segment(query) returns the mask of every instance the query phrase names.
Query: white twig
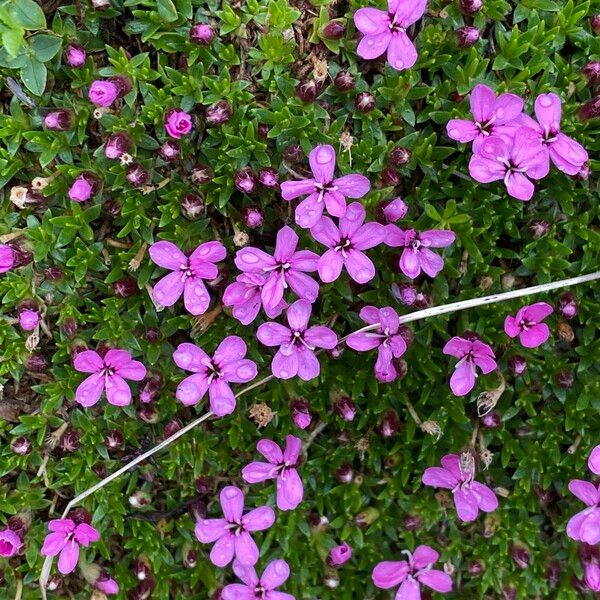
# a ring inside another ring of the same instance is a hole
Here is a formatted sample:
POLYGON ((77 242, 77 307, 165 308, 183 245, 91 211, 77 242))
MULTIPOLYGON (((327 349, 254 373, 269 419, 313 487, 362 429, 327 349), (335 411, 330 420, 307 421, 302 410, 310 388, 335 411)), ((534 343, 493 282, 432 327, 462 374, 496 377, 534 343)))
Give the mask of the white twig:
MULTIPOLYGON (((568 279, 473 299, 451 303, 426 309, 405 315, 399 316, 400 323, 407 323, 458 311, 517 298, 546 292, 600 279, 600 271, 568 279)), ((70 510, 80 502, 104 487, 138 464, 165 448, 215 414, 208 412, 185 426, 174 434, 77 496, 68 503, 61 518, 66 518, 70 510)), ((42 569, 39 580, 42 599, 46 600, 46 584, 52 567, 53 557, 46 557, 42 569)), ((269 375, 255 382, 244 388, 236 394, 237 398, 273 379, 273 375, 269 375)), ((378 328, 381 324, 377 323, 362 328, 352 333, 371 331, 378 328)), ((340 345, 350 336, 346 335, 339 340, 340 345)))

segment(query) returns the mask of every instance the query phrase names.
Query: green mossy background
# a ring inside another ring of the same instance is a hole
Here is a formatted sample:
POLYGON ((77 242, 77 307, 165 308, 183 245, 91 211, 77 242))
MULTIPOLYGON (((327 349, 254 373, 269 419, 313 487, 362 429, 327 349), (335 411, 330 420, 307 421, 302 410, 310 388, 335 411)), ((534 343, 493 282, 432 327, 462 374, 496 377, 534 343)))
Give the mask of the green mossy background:
MULTIPOLYGON (((205 408, 185 409, 173 397, 181 374, 170 358, 176 344, 190 339, 211 353, 224 335, 241 334, 262 375, 269 372, 270 356, 254 337, 263 316, 246 328, 223 312, 202 331, 180 304, 157 314, 145 288, 163 274, 145 255, 134 274, 127 267, 143 245, 167 238, 187 249, 219 235, 228 248, 226 271, 235 276, 233 235, 245 206, 259 203, 266 215, 264 228, 248 232, 251 245, 272 248, 276 231, 294 216, 277 191, 262 191, 251 199, 233 189, 233 172, 242 167, 274 166, 288 179, 281 152, 290 143, 300 143, 307 154, 318 142, 339 146, 344 131, 355 138, 351 151, 338 154, 338 171, 368 174, 373 189, 363 201, 372 215, 378 202, 401 195, 410 207, 405 223, 420 229, 442 227, 456 231, 458 241, 445 252, 446 268, 435 280, 419 279, 418 286, 436 305, 591 272, 598 268, 598 121, 581 122, 576 111, 595 94, 579 70, 600 55, 600 39, 590 30, 589 17, 600 12, 599 1, 487 0, 475 18, 462 17, 455 2, 433 0, 415 30, 419 59, 414 69, 399 74, 381 63, 357 60, 353 12, 368 2, 332 2, 153 0, 112 0, 109 10, 97 12, 84 2, 12 0, 0 3, 0 76, 21 78, 42 107, 64 107, 74 111, 75 127, 64 134, 42 130, 40 113, 21 104, 3 88, 0 121, 0 235, 18 231, 34 255, 34 263, 0 276, 0 375, 4 404, 17 405, 18 417, 0 421, 0 528, 12 514, 29 509, 33 518, 23 555, 0 562, 4 575, 0 598, 14 598, 17 578, 24 580, 23 599, 39 598, 40 549, 51 514, 58 515, 71 497, 99 481, 93 465, 111 472, 122 466, 122 457, 160 442, 168 419, 187 423, 205 408), (500 184, 480 185, 468 178, 469 148, 448 140, 444 127, 449 118, 468 114, 468 92, 479 82, 524 96, 529 112, 537 94, 554 91, 564 100, 563 130, 589 149, 593 176, 583 183, 553 169, 528 204, 509 198, 500 184), (84 411, 74 403, 74 390, 83 377, 72 369, 71 347, 102 343, 126 348, 164 379, 157 401, 160 422, 148 425, 135 417, 139 401, 122 410, 104 401, 84 411), (105 158, 101 147, 110 133, 125 130, 134 138, 133 155, 163 188, 147 195, 125 183, 125 166, 105 158), (25 335, 14 322, 20 301, 33 298, 42 306, 51 338, 41 331, 38 350, 50 363, 43 374, 26 371, 25 335), (183 158, 169 165, 155 155, 165 136, 162 113, 172 106, 193 112, 198 127, 181 143, 183 158), (93 79, 118 74, 130 76, 134 89, 104 117, 96 120, 86 92, 93 79), (56 172, 43 204, 18 211, 9 199, 10 188, 56 172), (327 62, 329 76, 316 103, 304 104, 294 95, 295 84, 313 73, 313 57, 327 62), (394 145, 407 147, 414 153, 396 189, 381 185, 380 174, 394 145), (96 172, 103 184, 92 202, 80 206, 65 195, 73 179, 84 170, 96 172), (44 438, 64 423, 81 435, 82 448, 70 454, 46 450, 44 438), (224 98, 234 106, 233 119, 223 127, 205 127, 202 108, 224 98), (221 33, 210 48, 191 45, 187 34, 194 21, 210 21, 221 33), (83 69, 72 69, 61 63, 62 49, 70 42, 81 42, 91 55, 83 69), (181 198, 191 192, 204 194, 208 210, 193 222, 182 215, 181 198), (482 29, 482 39, 471 49, 458 49, 453 31, 466 23, 482 29), (321 38, 323 24, 334 18, 346 23, 346 36, 335 43, 321 38), (116 297, 111 284, 129 274, 136 279, 139 292, 127 299, 116 297), (212 183, 198 187, 189 179, 195 163, 209 164, 215 175, 212 183), (368 89, 376 97, 377 108, 366 115, 354 110, 355 94, 368 89), (343 68, 356 75, 356 91, 340 93, 331 78, 343 68), (114 428, 125 434, 126 449, 109 453, 102 440, 114 428), (13 454, 10 442, 25 435, 34 447, 26 457, 13 454), (528 229, 535 218, 548 221, 550 233, 536 240, 528 229), (77 320, 78 334, 69 340, 61 326, 67 318, 77 320), (65 272, 62 281, 49 281, 44 270, 57 265, 65 272), (151 344, 144 336, 149 327, 160 327, 163 340, 151 344), (122 204, 116 218, 105 211, 107 199, 122 204), (47 452, 47 485, 37 472, 47 452), (259 122, 270 126, 267 140, 256 133, 259 122)), ((556 313, 549 320, 554 335, 544 347, 527 352, 503 335, 503 319, 525 302, 515 301, 415 323, 415 340, 407 353, 408 375, 396 384, 378 385, 372 374, 374 355, 345 351, 337 361, 322 355, 322 377, 312 382, 272 382, 241 398, 234 415, 205 425, 84 502, 103 538, 83 555, 105 565, 121 585, 120 599, 137 584, 130 566, 138 556, 147 556, 158 584, 152 598, 207 598, 233 575, 210 564, 207 547, 196 542, 190 514, 147 522, 138 515, 173 510, 197 496, 195 478, 213 477, 214 492, 205 496, 210 516, 218 515, 217 491, 227 484, 242 485, 240 468, 258 456, 254 446, 261 436, 281 441, 287 433, 299 434, 290 421, 290 400, 308 398, 315 415, 312 428, 325 424, 310 446, 301 471, 306 499, 294 513, 278 513, 275 526, 257 537, 261 547, 260 571, 271 558, 286 558, 293 573, 284 589, 300 599, 384 599, 392 594, 372 588, 371 567, 423 542, 435 547, 454 570, 455 592, 447 597, 502 599, 512 585, 518 598, 578 598, 570 579, 582 574, 575 543, 565 535, 566 522, 582 505, 566 490, 570 478, 588 478, 587 455, 598 442, 600 398, 598 375, 600 300, 597 285, 585 284, 574 290, 580 302, 571 343, 558 338, 556 313), (483 442, 494 456, 490 468, 478 477, 507 492, 495 514, 464 525, 420 481, 422 471, 445 454, 467 448, 478 421, 474 400, 479 392, 497 386, 496 376, 481 377, 470 398, 451 395, 447 379, 454 363, 440 351, 450 336, 473 330, 494 347, 508 384, 497 405, 504 421, 498 430, 483 430, 483 442), (354 558, 339 571, 339 588, 325 587, 327 551, 344 539, 353 547, 354 558), (358 407, 357 419, 348 425, 332 412, 332 401, 340 394, 350 395, 358 407), (266 402, 276 414, 271 424, 259 432, 247 411, 256 402, 266 402), (400 416, 401 430, 391 438, 378 437, 376 427, 390 408, 400 416), (423 420, 435 420, 444 431, 439 440, 418 429, 406 410, 409 401, 423 420), (529 369, 523 378, 511 378, 505 363, 515 352, 528 357, 529 369), (509 548, 518 542, 531 551, 531 565, 523 571, 512 563, 509 548), (338 484, 333 471, 351 462, 357 480, 350 484, 338 484), (550 559, 560 562, 561 581, 551 589, 546 573, 550 559), (138 490, 149 494, 151 504, 138 511, 127 499, 138 490), (197 566, 186 570, 181 556, 192 546, 200 553, 197 566), (557 386, 556 373, 567 370, 576 375, 572 389, 557 386), (423 526, 411 533, 402 526, 407 515, 419 515, 423 526), (473 560, 485 565, 480 577, 468 573, 473 560), (314 515, 328 517, 328 527, 314 528, 314 515), (582 440, 573 455, 566 451, 580 435, 582 440)), ((341 337, 361 325, 357 313, 365 303, 410 311, 393 300, 390 285, 406 280, 396 269, 398 250, 381 247, 372 252, 379 273, 368 286, 349 285, 347 275, 323 287, 313 312, 314 321, 325 322, 337 315, 334 327, 341 337)), ((65 579, 61 597, 89 598, 91 593, 77 573, 65 579)), ((273 483, 248 488, 247 507, 274 502, 273 483)), ((301 231, 301 247, 323 250, 301 231)), ((559 293, 534 298, 555 304, 559 293)), ((211 290, 215 307, 223 289, 211 290)))

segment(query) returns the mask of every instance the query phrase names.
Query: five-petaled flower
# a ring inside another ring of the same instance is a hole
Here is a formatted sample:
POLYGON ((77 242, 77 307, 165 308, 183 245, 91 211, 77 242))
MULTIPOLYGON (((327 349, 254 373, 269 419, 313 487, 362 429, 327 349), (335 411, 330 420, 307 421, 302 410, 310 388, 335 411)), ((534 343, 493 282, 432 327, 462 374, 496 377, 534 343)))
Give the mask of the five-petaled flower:
POLYGON ((245 481, 251 484, 262 482, 271 479, 276 479, 277 499, 277 507, 283 511, 296 509, 303 499, 303 485, 297 471, 297 467, 302 447, 301 440, 289 434, 286 438, 286 447, 283 452, 278 444, 268 439, 261 439, 257 445, 257 449, 269 462, 252 462, 243 468, 242 475, 245 481))
POLYGON ((498 501, 494 492, 487 486, 474 480, 474 473, 472 468, 463 468, 459 456, 455 454, 448 454, 441 459, 441 467, 430 467, 425 470, 422 477, 423 484, 434 487, 439 487, 451 490, 453 495, 458 517, 464 522, 470 522, 477 518, 479 510, 486 512, 494 512, 498 506, 498 501))
POLYGON ((509 337, 514 338, 518 336, 521 343, 524 347, 531 348, 535 348, 543 344, 548 340, 550 333, 549 327, 541 321, 553 312, 553 308, 547 303, 543 302, 539 302, 534 304, 523 307, 517 312, 515 316, 507 316, 504 323, 504 331, 509 337))
POLYGON ((235 409, 237 403, 229 383, 247 383, 257 376, 257 368, 254 362, 245 358, 247 351, 247 347, 244 341, 238 336, 227 336, 218 346, 212 358, 196 345, 189 343, 180 343, 173 355, 174 361, 179 368, 195 373, 181 381, 176 390, 176 398, 187 406, 198 404, 208 390, 211 411, 218 416, 222 416, 232 413, 235 409))
POLYGON ((374 369, 377 380, 383 382, 392 382, 397 378, 398 374, 392 360, 399 358, 406 352, 407 346, 405 341, 399 332, 400 328, 400 323, 398 315, 392 307, 386 307, 379 309, 373 306, 366 306, 361 309, 360 314, 361 319, 369 325, 379 325, 374 331, 361 331, 350 334, 346 342, 349 347, 358 351, 367 351, 378 348, 378 355, 374 369))
POLYGON ((357 29, 364 35, 357 48, 358 55, 365 59, 376 59, 387 51, 387 60, 392 67, 398 71, 410 68, 416 63, 418 56, 416 48, 406 33, 407 29, 423 16, 428 0, 388 0, 388 10, 384 11, 373 8, 361 8, 354 14, 354 21, 357 29))
POLYGON ((221 590, 220 597, 223 600, 295 600, 295 597, 290 594, 284 592, 276 591, 277 588, 284 584, 289 577, 290 571, 288 564, 283 560, 275 560, 268 564, 260 578, 253 567, 244 566, 237 559, 233 564, 233 571, 244 584, 231 584, 227 585, 221 590))
POLYGON ((483 141, 477 153, 472 156, 469 163, 469 172, 474 179, 481 183, 489 183, 494 181, 503 180, 505 184, 509 195, 519 200, 528 201, 532 198, 535 188, 531 180, 539 180, 545 177, 549 172, 549 163, 547 150, 543 145, 537 133, 528 127, 521 127, 515 130, 513 143, 498 136, 492 136, 483 141))
POLYGON ((100 538, 98 531, 93 527, 85 523, 76 524, 72 519, 56 519, 50 521, 48 525, 49 533, 45 539, 41 551, 42 556, 49 556, 53 557, 59 554, 58 567, 59 571, 63 574, 69 574, 74 570, 79 560, 80 546, 88 547, 90 543, 97 542, 100 538))
POLYGON ((473 88, 470 98, 471 112, 473 116, 473 121, 461 119, 451 119, 447 125, 447 132, 450 138, 462 143, 473 142, 473 151, 478 152, 483 142, 491 136, 504 138, 507 143, 512 143, 514 132, 518 125, 515 120, 522 114, 524 103, 520 97, 511 93, 503 93, 497 97, 492 89, 485 85, 479 84, 473 88))
POLYGON ((406 550, 402 552, 407 555, 408 560, 396 561, 386 561, 378 563, 373 570, 372 577, 374 585, 381 589, 388 589, 400 586, 394 599, 398 600, 417 600, 421 599, 420 584, 442 593, 446 593, 452 591, 452 581, 449 575, 443 571, 430 568, 439 558, 439 553, 427 545, 419 545, 413 553, 406 550))
POLYGON ((600 542, 600 485, 595 485, 590 482, 582 480, 571 480, 568 486, 570 492, 587 505, 587 507, 572 517, 568 522, 566 530, 568 536, 574 540, 584 542, 594 546, 600 542))
POLYGON ((117 406, 126 406, 130 404, 132 399, 131 390, 125 380, 142 381, 146 374, 146 368, 141 362, 134 360, 128 351, 121 349, 111 349, 102 357, 94 350, 88 350, 78 353, 73 362, 75 370, 92 374, 82 381, 76 390, 76 401, 84 407, 89 407, 96 404, 105 389, 107 401, 111 404, 117 406))
POLYGON ((491 372, 497 367, 494 353, 491 347, 477 339, 467 339, 455 336, 444 345, 443 352, 444 354, 460 358, 450 379, 450 386, 454 395, 459 396, 465 395, 473 389, 477 375, 476 371, 476 367, 480 368, 485 375, 491 372))
POLYGON ((297 181, 288 181, 281 184, 282 198, 289 201, 304 195, 309 195, 297 207, 295 211, 295 221, 301 228, 312 228, 321 217, 325 206, 330 215, 338 217, 344 216, 346 209, 346 198, 360 199, 367 194, 370 188, 369 180, 363 175, 353 174, 334 179, 334 172, 336 164, 336 153, 332 145, 319 145, 312 150, 308 156, 313 178, 297 181))
MULTIPOLYGON (((232 315, 246 326, 255 320, 260 309, 262 300, 261 295, 262 290, 268 279, 266 275, 258 273, 242 273, 236 277, 235 282, 231 283, 225 290, 223 297, 223 304, 232 308, 232 315)), ((286 306, 285 301, 281 300, 274 308, 269 305, 265 306, 265 312, 269 318, 274 318, 278 317, 286 306)))
POLYGON ((183 293, 185 307, 191 315, 200 315, 206 312, 210 303, 210 296, 203 281, 215 279, 218 275, 217 263, 225 259, 227 251, 221 242, 213 241, 200 244, 188 258, 173 242, 161 241, 150 246, 149 253, 152 261, 159 266, 172 271, 157 282, 152 291, 153 299, 159 304, 166 307, 174 305, 183 293))
POLYGON ((243 515, 244 503, 244 494, 240 489, 234 486, 227 486, 221 491, 220 500, 224 518, 216 519, 201 519, 197 521, 195 528, 195 534, 198 540, 203 543, 210 543, 215 542, 210 554, 210 559, 213 564, 219 567, 226 567, 235 557, 242 566, 253 566, 257 563, 259 556, 259 550, 251 535, 253 532, 266 530, 272 526, 275 520, 275 514, 272 508, 265 506, 256 508, 243 515))
POLYGON ((313 238, 330 248, 320 258, 318 264, 318 272, 322 282, 329 283, 335 281, 340 275, 343 267, 345 266, 351 278, 362 285, 375 277, 375 268, 373 263, 363 251, 374 247, 383 242, 386 234, 385 227, 379 223, 371 222, 364 224, 366 213, 364 208, 358 201, 349 205, 344 216, 339 218, 339 227, 328 217, 322 217, 310 230, 313 238))
POLYGON ((289 379, 297 375, 304 381, 308 381, 318 376, 320 372, 320 365, 315 353, 315 348, 332 349, 338 344, 337 336, 331 329, 325 326, 316 326, 308 327, 312 309, 311 304, 305 300, 297 300, 286 311, 288 326, 272 322, 262 323, 257 330, 257 337, 265 345, 279 348, 271 364, 271 369, 274 376, 281 379, 289 379))
POLYGON ((404 247, 399 262, 399 267, 408 278, 415 279, 422 271, 431 277, 435 277, 443 268, 444 260, 429 248, 443 248, 452 244, 456 238, 455 232, 443 230, 432 230, 417 232, 413 229, 404 230, 393 224, 387 224, 385 244, 391 247, 404 247))

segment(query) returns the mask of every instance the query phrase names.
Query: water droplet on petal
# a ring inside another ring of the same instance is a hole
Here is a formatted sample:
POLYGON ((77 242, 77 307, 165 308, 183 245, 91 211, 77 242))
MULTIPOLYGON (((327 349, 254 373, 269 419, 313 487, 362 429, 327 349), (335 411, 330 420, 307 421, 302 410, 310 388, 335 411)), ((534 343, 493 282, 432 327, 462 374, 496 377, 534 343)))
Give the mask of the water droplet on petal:
POLYGON ((285 370, 280 370, 280 374, 281 378, 286 378, 288 376, 288 372, 285 370))
POLYGON ((540 96, 540 104, 544 107, 549 107, 553 104, 552 99, 549 95, 544 95, 540 96))
POLYGON ((242 260, 246 263, 250 264, 254 264, 258 262, 258 257, 252 253, 244 253, 243 256, 242 260))
POLYGON ((323 147, 318 150, 316 158, 319 164, 325 164, 329 162, 333 159, 333 154, 330 148, 323 147))
POLYGON ((232 499, 238 496, 238 489, 236 488, 226 488, 224 491, 225 498, 232 499))
POLYGON ((460 136, 460 130, 456 128, 454 128, 449 131, 451 137, 456 138, 460 136))
POLYGON ((504 109, 502 108, 500 108, 496 110, 496 115, 498 119, 502 119, 505 113, 504 109))

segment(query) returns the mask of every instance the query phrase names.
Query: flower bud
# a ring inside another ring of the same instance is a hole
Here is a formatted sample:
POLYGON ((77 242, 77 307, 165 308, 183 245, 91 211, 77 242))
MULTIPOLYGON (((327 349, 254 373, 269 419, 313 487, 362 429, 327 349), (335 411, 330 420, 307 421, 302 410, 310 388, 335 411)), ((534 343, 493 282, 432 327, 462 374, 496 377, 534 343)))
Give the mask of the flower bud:
POLYGON ((395 168, 391 167, 385 167, 381 173, 381 178, 383 185, 394 187, 400 184, 400 177, 395 168))
POLYGON ((206 109, 205 117, 207 124, 214 126, 218 126, 226 123, 231 119, 233 112, 231 105, 227 100, 222 100, 214 104, 213 104, 206 109))
POLYGON ((145 333, 145 337, 147 341, 151 343, 155 343, 161 340, 162 339, 162 335, 159 328, 154 327, 148 327, 145 333))
POLYGON ((145 404, 137 408, 136 413, 137 417, 142 421, 149 424, 154 424, 160 422, 160 415, 157 408, 152 404, 145 404))
POLYGON ((201 519, 205 519, 207 515, 207 506, 205 501, 200 499, 196 499, 190 506, 190 514, 194 521, 197 521, 201 519))
POLYGON ((339 467, 335 471, 335 477, 338 482, 345 484, 351 483, 354 479, 354 475, 353 470, 351 464, 346 463, 339 467))
POLYGON ((403 527, 408 531, 416 531, 422 527, 423 521, 421 517, 417 515, 408 514, 404 516, 403 523, 403 527))
POLYGON ((48 580, 46 587, 47 591, 53 592, 58 590, 62 587, 63 583, 62 577, 58 574, 53 574, 48 580))
POLYGON ((151 496, 146 492, 142 490, 136 490, 133 494, 129 496, 128 500, 131 507, 135 509, 139 509, 149 505, 151 502, 151 496))
POLYGON ((481 419, 483 426, 489 429, 495 429, 499 427, 502 423, 502 418, 499 412, 494 409, 483 416, 481 419))
POLYGON ((62 330, 66 337, 70 339, 73 339, 77 333, 78 329, 78 325, 74 318, 68 317, 63 321, 62 326, 62 330))
POLYGON ((109 451, 116 451, 122 448, 124 443, 124 436, 120 431, 116 430, 112 430, 105 436, 104 441, 105 445, 109 451))
POLYGON ((120 159, 122 155, 129 152, 132 146, 132 139, 128 132, 123 131, 122 131, 111 134, 108 138, 105 144, 104 149, 105 156, 110 159, 120 159))
POLYGON ((250 194, 254 192, 256 188, 257 182, 256 176, 250 167, 244 167, 236 172, 234 176, 234 183, 236 188, 241 192, 246 194, 250 194))
POLYGON ((575 176, 577 180, 582 181, 587 181, 589 178, 591 174, 591 169, 589 161, 582 164, 579 171, 575 176))
POLYGON ((134 187, 141 187, 146 184, 149 178, 149 173, 141 164, 137 163, 129 167, 126 173, 126 180, 134 187))
POLYGON ((261 185, 269 189, 275 189, 279 184, 279 174, 276 168, 267 167, 260 169, 258 179, 261 185))
POLYGON ((79 449, 81 444, 79 434, 75 431, 69 431, 62 437, 61 442, 61 448, 63 452, 73 452, 79 449))
POLYGON ((523 569, 528 569, 531 559, 530 551, 525 547, 517 544, 513 544, 510 549, 510 554, 513 561, 518 568, 523 569))
POLYGON ((201 185, 206 184, 211 182, 213 178, 213 171, 209 166, 201 164, 197 164, 193 169, 191 175, 191 179, 193 183, 197 185, 201 185))
POLYGON ((556 381, 559 386, 564 389, 569 389, 573 387, 575 380, 575 374, 571 371, 562 371, 556 374, 556 381))
POLYGON ((198 494, 205 495, 209 495, 213 493, 215 488, 215 481, 213 478, 206 476, 201 476, 196 479, 195 484, 195 488, 198 494))
POLYGON ((462 11, 468 15, 472 15, 478 12, 482 9, 483 5, 483 0, 459 0, 459 6, 462 11))
POLYGON ((106 10, 111 7, 110 6, 110 0, 89 0, 89 3, 92 8, 98 11, 102 11, 106 10))
POLYGON ((144 557, 138 557, 132 564, 132 571, 134 576, 140 581, 144 581, 152 578, 151 566, 148 560, 144 557))
POLYGON ((408 211, 408 207, 402 199, 398 197, 386 204, 383 208, 383 215, 386 221, 390 223, 394 223, 404 218, 408 211))
POLYGON ((575 317, 578 313, 578 304, 576 296, 570 292, 564 292, 559 298, 557 304, 557 310, 563 317, 567 319, 571 319, 575 317))
POLYGON ((257 127, 257 133, 259 137, 260 138, 264 140, 268 139, 269 127, 267 124, 263 123, 259 123, 257 127))
POLYGON ((399 146, 395 146, 392 150, 389 155, 389 162, 395 166, 402 166, 408 164, 412 158, 412 151, 406 148, 399 146))
POLYGON ((114 82, 110 81, 94 80, 90 86, 88 93, 88 97, 91 103, 98 107, 107 108, 111 106, 119 96, 119 88, 114 82))
POLYGON ((28 454, 31 450, 31 443, 25 436, 20 436, 12 441, 11 448, 14 453, 18 455, 24 455, 28 454))
POLYGON ((531 235, 534 239, 539 239, 545 235, 550 231, 550 226, 546 220, 540 219, 535 219, 529 226, 529 231, 531 235))
POLYGON ((297 96, 302 102, 307 103, 313 102, 317 97, 321 90, 321 86, 315 80, 309 79, 311 80, 304 80, 295 86, 295 91, 297 96))
POLYGON ((327 557, 326 561, 329 567, 339 567, 346 563, 352 556, 352 548, 345 542, 331 549, 327 557))
POLYGON ((374 97, 371 93, 367 92, 360 92, 355 99, 355 107, 358 111, 363 113, 367 113, 371 111, 375 108, 376 102, 374 97))
POLYGON ((70 517, 76 525, 84 523, 89 525, 92 521, 92 516, 89 511, 82 507, 77 507, 70 512, 70 517))
POLYGON ((162 383, 162 378, 160 374, 154 371, 150 371, 142 382, 139 395, 140 397, 140 401, 144 403, 149 403, 153 401, 159 393, 162 383))
POLYGON ((523 375, 527 371, 528 365, 526 358, 520 355, 515 355, 508 359, 507 365, 510 372, 513 377, 519 377, 523 375))
POLYGON ((464 26, 454 31, 458 44, 459 48, 467 48, 472 46, 478 42, 481 36, 480 31, 476 27, 468 26, 464 26))
POLYGON ((304 153, 302 147, 298 144, 289 144, 284 148, 283 153, 283 158, 288 162, 294 163, 302 161, 304 157, 304 153))
POLYGON ((66 48, 64 55, 65 61, 69 66, 75 68, 79 68, 83 66, 86 62, 87 56, 85 49, 80 45, 76 44, 69 44, 66 48))
POLYGON ((261 208, 257 206, 253 205, 245 208, 243 212, 243 220, 247 228, 254 229, 258 228, 262 226, 264 222, 264 214, 261 208))
POLYGON ((353 421, 356 415, 356 407, 354 403, 350 397, 346 396, 340 396, 334 403, 334 410, 344 421, 349 422, 353 421))
POLYGON ((585 121, 596 118, 600 116, 600 94, 582 106, 579 110, 579 115, 581 120, 585 121))
POLYGON ((557 586, 560 580, 561 574, 561 566, 559 560, 551 560, 547 567, 546 574, 546 578, 551 588, 553 588, 557 586))
POLYGON ((193 120, 191 114, 179 109, 170 109, 165 112, 164 118, 165 120, 165 130, 169 136, 175 139, 179 139, 184 136, 189 134, 193 128, 193 120))
POLYGON ((334 85, 339 91, 346 92, 354 89, 356 81, 354 76, 350 72, 346 71, 339 71, 334 79, 334 85))
POLYGON ((338 345, 331 349, 327 349, 326 352, 328 356, 334 360, 336 360, 340 358, 344 352, 344 345, 342 344, 338 344, 338 345))
POLYGON ((15 514, 8 519, 7 524, 8 529, 14 532, 22 539, 29 529, 31 525, 32 520, 32 516, 30 511, 26 511, 15 514))
POLYGON ((310 426, 312 418, 310 410, 309 403, 304 399, 297 399, 292 401, 290 407, 293 423, 299 428, 304 430, 310 426))
POLYGON ((344 36, 346 29, 343 23, 334 20, 329 22, 323 27, 322 32, 323 37, 330 40, 340 40, 344 36))
POLYGON ((209 24, 203 23, 197 23, 192 26, 189 33, 189 38, 191 42, 199 45, 208 46, 214 41, 215 37, 215 32, 209 24))
POLYGON ((600 35, 600 14, 596 15, 595 15, 590 18, 590 22, 591 28, 595 35, 600 35))
POLYGON ((99 186, 98 178, 93 174, 89 172, 84 172, 75 179, 68 191, 68 195, 71 200, 78 202, 83 202, 89 200, 96 192, 99 186))
POLYGON ((101 570, 99 575, 93 584, 95 588, 107 596, 110 595, 114 595, 118 594, 120 590, 117 582, 111 577, 107 571, 101 570))
POLYGON ((468 572, 472 577, 476 577, 480 576, 483 572, 484 571, 484 567, 481 561, 477 560, 473 560, 469 565, 468 568, 468 572))
POLYGON ((18 317, 19 324, 22 330, 27 331, 33 331, 38 325, 40 321, 40 316, 39 311, 35 308, 31 308, 23 307, 19 310, 18 317))
POLYGON ((181 202, 181 209, 185 217, 191 220, 194 220, 200 217, 205 211, 205 201, 203 196, 198 194, 186 194, 181 202))
POLYGON ((600 61, 591 61, 580 70, 582 74, 588 81, 591 85, 595 85, 600 83, 600 61))
POLYGON ((376 432, 382 437, 386 438, 391 437, 399 431, 400 427, 400 422, 399 418, 397 414, 393 409, 390 409, 385 412, 383 417, 380 423, 376 428, 376 432))
POLYGON ((411 284, 407 283, 401 283, 399 284, 392 284, 391 288, 392 294, 398 301, 405 305, 410 306, 414 305, 416 301, 418 292, 415 286, 411 284))
POLYGON ((129 600, 148 600, 151 596, 156 585, 155 581, 152 577, 143 581, 140 581, 140 583, 128 593, 129 600))
POLYGON ((165 439, 170 437, 176 433, 181 429, 181 424, 176 420, 174 419, 167 422, 164 427, 163 432, 163 436, 165 439))
POLYGON ((165 161, 170 162, 178 159, 181 154, 181 150, 179 145, 176 141, 172 140, 166 140, 160 147, 158 151, 159 156, 165 161))
POLYGON ((183 564, 184 568, 188 569, 192 569, 196 566, 198 562, 199 556, 197 551, 193 549, 189 549, 184 553, 183 560, 183 564))
POLYGON ((25 366, 29 371, 34 372, 41 372, 45 371, 48 366, 48 361, 43 355, 39 354, 30 354, 26 361, 25 366))
POLYGON ((119 297, 126 298, 130 297, 136 294, 138 290, 137 280, 132 277, 124 277, 113 283, 113 291, 115 295, 119 297))
POLYGON ((71 128, 72 122, 72 116, 70 111, 63 109, 55 109, 46 114, 43 121, 45 128, 52 131, 65 131, 71 128))
POLYGON ((110 78, 109 81, 116 86, 117 90, 117 98, 122 98, 129 93, 132 89, 132 82, 130 78, 124 75, 117 75, 110 78))

